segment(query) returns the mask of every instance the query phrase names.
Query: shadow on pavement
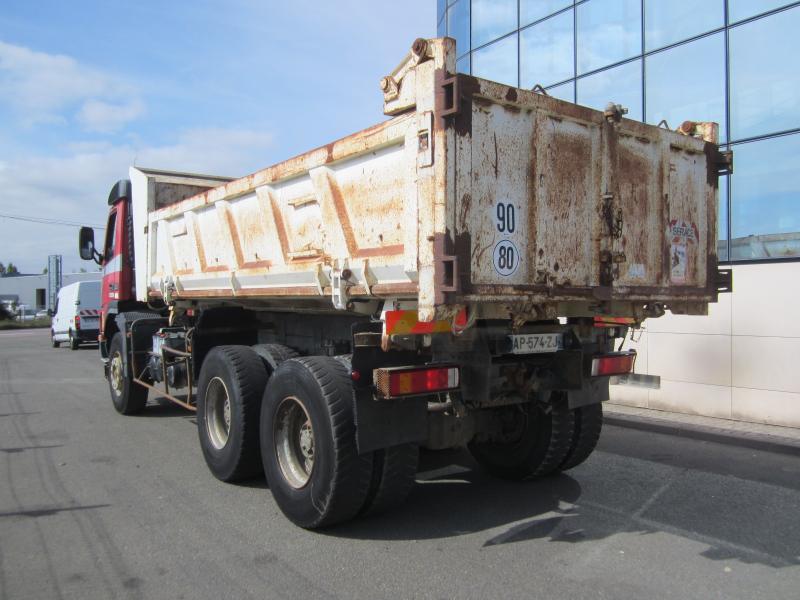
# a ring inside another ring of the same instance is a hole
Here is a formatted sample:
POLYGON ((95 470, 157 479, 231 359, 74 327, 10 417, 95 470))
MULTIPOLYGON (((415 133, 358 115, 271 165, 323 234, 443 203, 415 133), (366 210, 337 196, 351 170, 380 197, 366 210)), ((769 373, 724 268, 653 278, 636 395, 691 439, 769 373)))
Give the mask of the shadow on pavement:
MULTIPOLYGON (((328 531, 327 535, 359 539, 396 540, 419 540, 485 533, 484 547, 541 539, 556 543, 576 543, 601 540, 620 534, 665 534, 688 539, 701 544, 700 556, 710 560, 735 560, 778 568, 800 565, 800 526, 788 506, 779 514, 774 510, 787 500, 777 497, 772 508, 754 501, 739 484, 752 485, 748 482, 728 481, 727 488, 719 489, 716 476, 681 468, 679 459, 671 458, 679 468, 668 479, 633 485, 635 497, 624 503, 619 501, 620 490, 627 490, 638 475, 628 469, 609 468, 599 453, 585 465, 569 473, 527 482, 509 482, 493 478, 477 469, 469 457, 444 455, 440 458, 451 462, 449 467, 434 466, 432 479, 418 481, 407 502, 396 510, 386 514, 354 521, 328 531)), ((423 456, 420 475, 424 478, 431 466, 430 456, 423 456)), ((645 454, 650 450, 643 440, 639 449, 645 454)))

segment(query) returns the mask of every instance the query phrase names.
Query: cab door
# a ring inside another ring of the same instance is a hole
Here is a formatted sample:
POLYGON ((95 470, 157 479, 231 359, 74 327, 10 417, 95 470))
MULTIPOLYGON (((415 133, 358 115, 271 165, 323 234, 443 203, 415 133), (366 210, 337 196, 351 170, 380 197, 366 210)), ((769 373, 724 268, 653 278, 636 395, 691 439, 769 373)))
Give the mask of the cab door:
POLYGON ((121 281, 122 263, 120 232, 120 214, 123 203, 117 203, 110 212, 107 224, 103 256, 103 276, 101 286, 101 293, 102 311, 104 316, 108 314, 110 304, 118 302, 121 281))

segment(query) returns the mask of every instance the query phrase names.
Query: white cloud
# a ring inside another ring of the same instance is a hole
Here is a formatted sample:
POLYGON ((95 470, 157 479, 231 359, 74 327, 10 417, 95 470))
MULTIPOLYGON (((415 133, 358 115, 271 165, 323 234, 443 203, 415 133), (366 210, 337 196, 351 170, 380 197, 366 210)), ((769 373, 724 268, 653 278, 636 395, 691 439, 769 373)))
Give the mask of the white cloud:
POLYGON ((0 102, 8 105, 14 110, 24 125, 45 124, 64 124, 75 116, 87 129, 108 131, 117 129, 143 112, 142 101, 138 98, 136 88, 121 78, 80 63, 73 58, 65 55, 40 52, 0 41, 0 88, 5 91, 0 97, 0 102))
POLYGON ((110 103, 99 100, 91 99, 84 103, 77 116, 78 121, 83 124, 84 128, 90 131, 105 133, 111 133, 117 131, 127 123, 134 120, 143 114, 145 105, 138 99, 120 103, 110 103))
MULTIPOLYGON (((105 222, 107 209, 106 200, 109 189, 117 180, 128 177, 128 167, 135 163, 141 166, 173 170, 232 176, 241 176, 267 166, 273 161, 271 151, 273 138, 270 133, 247 129, 204 128, 185 131, 171 144, 139 147, 98 142, 73 144, 66 148, 67 154, 62 156, 24 156, 5 160, 0 173, 0 213, 61 219, 98 226, 105 222)), ((76 246, 77 230, 63 226, 37 225, 0 218, 1 262, 13 262, 24 272, 40 272, 45 265, 49 254, 63 254, 65 272, 92 265, 83 263, 77 256, 76 246)))

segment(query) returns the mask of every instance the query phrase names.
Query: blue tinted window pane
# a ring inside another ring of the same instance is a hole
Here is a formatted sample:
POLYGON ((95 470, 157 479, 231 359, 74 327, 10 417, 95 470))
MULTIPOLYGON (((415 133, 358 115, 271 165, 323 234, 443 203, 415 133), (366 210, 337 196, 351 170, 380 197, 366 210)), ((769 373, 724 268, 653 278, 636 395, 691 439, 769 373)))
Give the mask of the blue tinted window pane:
POLYGON ((577 7, 577 29, 578 73, 585 73, 634 56, 641 53, 641 7, 640 0, 591 0, 577 7))
POLYGON ((734 23, 743 19, 775 9, 792 3, 791 1, 785 0, 729 0, 729 22, 734 23))
POLYGON ((439 22, 437 26, 437 37, 444 37, 447 35, 446 26, 446 18, 442 18, 439 22))
POLYGON ((473 47, 477 47, 500 37, 517 28, 517 0, 472 0, 472 39, 473 47))
POLYGON ((447 19, 447 23, 448 36, 456 39, 456 49, 457 55, 462 55, 470 50, 470 0, 460 0, 448 9, 447 19))
POLYGON ((548 16, 574 3, 570 0, 520 0, 520 26, 524 26, 532 22, 548 16))
POLYGON ((627 118, 638 120, 642 120, 642 70, 641 59, 582 78, 577 81, 577 103, 602 111, 609 102, 620 104, 629 110, 627 118))
POLYGON ((724 261, 728 260, 728 242, 727 237, 728 215, 728 200, 727 196, 729 183, 728 176, 719 177, 719 193, 718 197, 719 201, 718 216, 718 239, 717 256, 720 261, 724 261))
POLYGON ((732 222, 731 259, 800 257, 800 158, 800 135, 793 135, 733 146, 735 167, 731 182, 732 200, 732 222))
POLYGON ((720 137, 724 142, 727 134, 725 128, 725 87, 724 36, 722 32, 714 35, 646 57, 646 108, 647 122, 656 124, 665 119, 671 128, 675 129, 684 121, 716 121, 720 126, 720 137))
POLYGON ((571 102, 574 102, 575 85, 573 81, 571 81, 552 87, 546 89, 548 95, 553 97, 571 102))
POLYGON ((574 27, 572 11, 567 11, 520 31, 521 87, 530 88, 538 83, 544 86, 550 85, 574 77, 574 44, 573 31, 574 27))
POLYGON ((645 37, 646 51, 660 48, 724 26, 724 0, 704 0, 700 2, 696 0, 645 0, 645 37))
POLYGON ((517 35, 515 34, 485 47, 472 53, 472 67, 473 75, 509 85, 517 86, 517 35))
POLYGON ((437 0, 437 21, 442 19, 447 5, 446 0, 437 0))
POLYGON ((470 74, 470 55, 468 54, 457 60, 456 65, 456 70, 461 73, 470 74))
POLYGON ((740 139, 800 127, 800 70, 797 64, 797 58, 800 54, 800 7, 730 29, 731 126, 732 139, 740 139))

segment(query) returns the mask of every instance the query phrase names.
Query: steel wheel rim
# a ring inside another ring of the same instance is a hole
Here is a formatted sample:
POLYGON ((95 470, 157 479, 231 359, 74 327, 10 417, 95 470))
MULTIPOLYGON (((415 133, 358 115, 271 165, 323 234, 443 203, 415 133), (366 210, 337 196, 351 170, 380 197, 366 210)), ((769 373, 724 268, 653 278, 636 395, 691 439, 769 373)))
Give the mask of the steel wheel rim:
POLYGON ((122 358, 120 352, 115 352, 111 359, 109 373, 109 378, 112 388, 116 395, 121 395, 123 387, 123 373, 122 358))
POLYGON ((219 377, 213 377, 206 388, 205 401, 205 419, 208 436, 214 448, 220 451, 227 443, 230 435, 231 417, 231 407, 230 396, 223 380, 219 377))
POLYGON ((282 473, 288 484, 295 489, 303 488, 310 480, 314 464, 315 441, 313 427, 308 413, 303 405, 296 397, 290 396, 282 400, 276 412, 273 428, 273 437, 275 444, 275 454, 282 473))

